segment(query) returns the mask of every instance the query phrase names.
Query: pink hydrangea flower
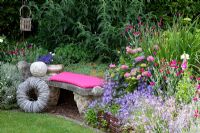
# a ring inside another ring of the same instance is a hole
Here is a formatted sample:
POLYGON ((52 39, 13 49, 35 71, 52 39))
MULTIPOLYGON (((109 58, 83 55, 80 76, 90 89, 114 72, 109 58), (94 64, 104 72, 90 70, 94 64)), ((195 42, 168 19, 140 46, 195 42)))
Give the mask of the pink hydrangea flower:
POLYGON ((148 62, 153 62, 154 61, 154 57, 152 56, 148 56, 147 59, 148 62))
POLYGON ((131 74, 127 72, 124 74, 125 79, 126 78, 127 78, 131 76, 131 74))
POLYGON ((121 68, 123 70, 127 70, 129 67, 126 65, 122 65, 121 68))
POLYGON ((115 68, 117 66, 115 64, 111 64, 110 63, 109 68, 115 68))

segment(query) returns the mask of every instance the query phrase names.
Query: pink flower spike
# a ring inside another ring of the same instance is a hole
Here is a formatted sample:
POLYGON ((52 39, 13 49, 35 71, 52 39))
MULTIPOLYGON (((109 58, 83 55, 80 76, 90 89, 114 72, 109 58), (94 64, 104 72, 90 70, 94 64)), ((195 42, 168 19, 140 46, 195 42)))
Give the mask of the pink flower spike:
POLYGON ((181 66, 182 70, 188 69, 187 68, 187 61, 188 60, 184 59, 182 65, 181 66))
POLYGON ((153 62, 154 61, 154 57, 152 56, 148 56, 147 59, 148 62, 153 62))
POLYGON ((122 65, 121 68, 123 70, 127 70, 129 67, 126 65, 122 65))
POLYGON ((155 82, 150 82, 151 87, 152 86, 155 86, 155 82))
POLYGON ((115 68, 117 66, 115 64, 111 64, 110 63, 109 68, 115 68))
POLYGON ((127 78, 131 76, 131 74, 127 72, 124 74, 125 79, 126 78, 127 78))

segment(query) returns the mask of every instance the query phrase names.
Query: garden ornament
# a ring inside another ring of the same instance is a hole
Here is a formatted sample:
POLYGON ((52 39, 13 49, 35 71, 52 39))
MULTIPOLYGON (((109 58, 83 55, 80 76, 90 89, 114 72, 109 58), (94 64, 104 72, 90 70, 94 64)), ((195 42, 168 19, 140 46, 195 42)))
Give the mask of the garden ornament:
POLYGON ((50 91, 49 93, 49 88, 45 81, 44 81, 39 78, 34 77, 30 77, 24 82, 19 85, 17 91, 17 102, 20 108, 24 110, 26 112, 41 112, 47 105, 49 97, 50 91), (35 95, 35 97, 32 96, 35 95), (33 93, 35 94, 32 94, 33 93))
POLYGON ((36 77, 42 77, 46 75, 47 71, 47 66, 44 62, 38 61, 39 62, 35 62, 31 64, 30 69, 31 74, 36 77))
POLYGON ((20 30, 23 31, 31 31, 31 19, 32 21, 31 15, 31 11, 30 7, 26 5, 22 5, 20 9, 20 30), (22 11, 26 8, 27 8, 29 12, 29 14, 25 17, 26 16, 22 16, 22 11))

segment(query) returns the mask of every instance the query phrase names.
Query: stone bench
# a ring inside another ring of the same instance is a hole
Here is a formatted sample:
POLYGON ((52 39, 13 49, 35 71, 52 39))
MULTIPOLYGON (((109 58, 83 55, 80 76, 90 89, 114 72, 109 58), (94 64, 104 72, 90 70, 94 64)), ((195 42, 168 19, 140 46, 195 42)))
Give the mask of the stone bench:
MULTIPOLYGON (((74 99, 76 103, 80 114, 84 113, 89 104, 92 100, 100 98, 103 92, 103 88, 99 86, 98 81, 95 85, 94 81, 95 83, 96 81, 92 79, 96 79, 98 77, 93 77, 85 75, 72 73, 68 72, 64 72, 64 74, 68 74, 69 77, 68 77, 69 81, 62 81, 62 80, 66 78, 61 79, 61 81, 56 81, 55 79, 52 79, 52 76, 48 76, 48 75, 41 77, 36 77, 45 81, 49 87, 50 93, 49 95, 48 106, 56 106, 59 98, 60 93, 60 89, 64 89, 67 90, 72 91, 74 95, 74 99), (75 76, 75 77, 79 76, 82 78, 76 79, 78 78, 73 79, 69 78, 71 75, 71 77, 75 76), (91 82, 92 84, 88 86, 84 83, 87 82, 91 82), (78 84, 81 82, 82 82, 82 84, 78 84)), ((25 62, 21 62, 17 64, 20 71, 23 75, 23 79, 26 80, 27 78, 32 76, 30 73, 30 66, 25 62)))
MULTIPOLYGON (((94 100, 100 98, 103 92, 103 88, 99 86, 96 86, 92 88, 83 88, 76 85, 71 84, 64 82, 49 80, 52 77, 50 76, 46 76, 44 77, 40 77, 48 84, 50 91, 50 93, 48 105, 51 106, 56 106, 59 98, 60 93, 60 89, 64 89, 67 90, 72 91, 74 95, 74 99, 76 103, 80 114, 84 113, 84 112, 87 108, 89 104, 90 103, 94 100)), ((81 74, 78 74, 73 73, 71 74, 79 75, 81 74)), ((82 76, 86 76, 86 77, 88 76, 84 75, 82 76)), ((90 77, 92 78, 91 75, 90 77)))

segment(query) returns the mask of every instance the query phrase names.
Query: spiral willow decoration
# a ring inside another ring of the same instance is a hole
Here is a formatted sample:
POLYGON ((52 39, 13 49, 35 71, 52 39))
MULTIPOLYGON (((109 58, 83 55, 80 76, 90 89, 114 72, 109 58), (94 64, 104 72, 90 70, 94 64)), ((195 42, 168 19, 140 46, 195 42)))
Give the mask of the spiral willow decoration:
POLYGON ((45 81, 44 81, 39 78, 33 77, 31 77, 29 78, 18 86, 17 93, 17 102, 20 108, 24 110, 26 112, 40 112, 47 106, 50 90, 49 92, 49 88, 45 81), (38 91, 37 92, 36 96, 37 96, 36 100, 32 100, 32 98, 27 94, 32 90, 38 91))

